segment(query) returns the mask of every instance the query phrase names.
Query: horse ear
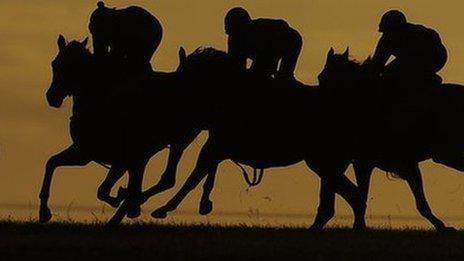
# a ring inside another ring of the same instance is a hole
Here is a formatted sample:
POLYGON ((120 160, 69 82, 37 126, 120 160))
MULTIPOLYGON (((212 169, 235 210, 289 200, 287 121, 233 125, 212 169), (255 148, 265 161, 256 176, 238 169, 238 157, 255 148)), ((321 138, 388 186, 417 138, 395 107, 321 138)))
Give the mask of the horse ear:
POLYGON ((88 42, 89 38, 87 37, 80 43, 85 47, 87 47, 88 42))
POLYGON ((184 63, 185 62, 187 57, 185 49, 182 47, 180 47, 179 52, 179 60, 180 64, 184 63))
POLYGON ((349 47, 347 47, 347 48, 343 54, 342 55, 344 59, 348 60, 349 56, 349 47))
POLYGON ((332 48, 331 47, 327 55, 327 61, 331 60, 333 57, 335 53, 334 49, 332 48))
POLYGON ((66 41, 63 35, 59 35, 57 43, 60 51, 64 50, 66 46, 66 41))

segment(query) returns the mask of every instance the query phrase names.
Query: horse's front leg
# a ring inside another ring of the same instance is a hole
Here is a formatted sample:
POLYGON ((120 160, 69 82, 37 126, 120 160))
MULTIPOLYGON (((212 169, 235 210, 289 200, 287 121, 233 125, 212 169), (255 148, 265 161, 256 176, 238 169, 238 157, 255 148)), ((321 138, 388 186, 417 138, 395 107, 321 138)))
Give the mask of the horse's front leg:
POLYGON ((317 215, 314 223, 311 229, 316 230, 322 229, 327 222, 332 218, 334 210, 334 192, 337 193, 348 202, 353 210, 355 217, 353 228, 359 230, 365 229, 366 227, 364 218, 365 204, 362 202, 358 188, 343 174, 348 166, 349 162, 344 160, 338 162, 334 159, 330 164, 324 160, 312 162, 308 160, 305 161, 311 169, 321 178, 321 190, 320 194, 321 200, 317 215))
POLYGON ((314 231, 318 231, 323 229, 326 224, 332 219, 335 213, 335 190, 333 186, 325 179, 321 179, 321 184, 319 196, 319 204, 317 212, 315 219, 313 223, 310 227, 310 230, 314 231))
POLYGON ((40 198, 40 204, 39 221, 43 223, 47 222, 51 219, 52 215, 50 210, 48 206, 48 201, 50 193, 50 189, 53 175, 54 171, 57 167, 64 166, 83 166, 87 165, 90 161, 90 159, 77 149, 75 145, 71 145, 70 147, 56 155, 52 156, 46 163, 46 168, 43 182, 39 198, 40 198))
POLYGON ((423 187, 423 183, 420 170, 418 166, 416 165, 405 172, 402 176, 407 178, 408 184, 415 198, 417 208, 420 214, 428 220, 434 226, 437 231, 441 231, 454 230, 454 228, 450 227, 446 227, 443 221, 442 221, 433 214, 431 209, 427 201, 423 187))
POLYGON ((201 215, 205 215, 210 214, 213 209, 213 203, 210 198, 211 193, 213 189, 218 165, 213 165, 215 166, 212 166, 207 175, 206 180, 203 187, 203 191, 200 203, 199 212, 201 215))

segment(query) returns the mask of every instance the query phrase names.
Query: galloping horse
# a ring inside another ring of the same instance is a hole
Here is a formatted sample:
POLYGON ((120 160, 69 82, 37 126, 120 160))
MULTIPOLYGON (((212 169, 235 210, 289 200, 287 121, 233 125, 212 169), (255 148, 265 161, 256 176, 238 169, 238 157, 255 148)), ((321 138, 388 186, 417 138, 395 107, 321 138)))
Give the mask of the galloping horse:
MULTIPOLYGON (((348 50, 342 55, 336 55, 332 48, 328 54, 325 67, 319 76, 321 88, 326 88, 344 99, 340 101, 352 116, 354 133, 352 137, 355 143, 353 149, 353 163, 356 179, 364 202, 367 203, 369 185, 372 172, 376 167, 396 174, 406 180, 415 198, 418 211, 424 217, 439 231, 452 230, 433 214, 425 196, 420 169, 418 163, 431 158, 436 162, 460 171, 464 171, 460 162, 464 148, 464 140, 462 136, 464 129, 464 124, 461 119, 464 114, 464 86, 453 84, 443 84, 437 89, 420 89, 415 93, 406 93, 399 90, 390 90, 395 86, 388 86, 377 75, 373 74, 369 67, 369 59, 362 64, 349 60, 348 50), (443 160, 451 158, 449 154, 458 157, 458 162, 443 160), (396 91, 395 99, 390 95, 384 95, 396 91)), ((321 206, 317 220, 330 220, 334 213, 334 192, 321 199, 321 206)), ((403 84, 425 84, 420 82, 413 83, 404 82, 403 84)))
POLYGON ((295 81, 264 79, 237 70, 226 53, 211 48, 197 51, 187 57, 181 55, 177 76, 182 84, 194 86, 205 90, 203 99, 198 102, 198 106, 209 106, 213 113, 206 118, 209 134, 209 138, 200 153, 199 159, 193 172, 181 189, 167 204, 153 212, 152 216, 159 218, 166 217, 167 212, 174 210, 188 193, 198 185, 207 176, 200 205, 200 213, 207 214, 212 210, 212 203, 208 198, 213 187, 217 166, 223 161, 228 159, 260 169, 285 166, 303 161, 321 177, 321 196, 332 191, 339 193, 352 207, 355 215, 354 228, 361 229, 365 228, 364 215, 356 186, 343 175, 346 168, 351 162, 351 157, 344 148, 349 148, 347 141, 338 131, 346 124, 337 112, 337 108, 318 88, 308 88, 295 81))
MULTIPOLYGON (((115 207, 119 206, 121 200, 127 196, 126 207, 129 217, 137 217, 140 213, 140 197, 143 173, 148 160, 156 153, 170 145, 170 152, 168 165, 159 182, 149 190, 151 194, 156 194, 174 186, 176 168, 183 151, 202 130, 191 120, 196 108, 187 108, 191 97, 187 89, 179 95, 174 75, 170 73, 158 73, 139 79, 125 79, 114 72, 111 66, 101 66, 86 48, 87 39, 82 42, 74 41, 67 43, 62 35, 58 40, 59 53, 52 63, 53 73, 53 80, 47 94, 47 99, 50 106, 59 108, 65 98, 69 96, 73 98, 73 113, 70 124, 70 131, 73 143, 70 147, 47 160, 45 175, 40 195, 40 222, 48 222, 52 216, 48 204, 51 182, 54 170, 61 166, 86 165, 92 161, 105 165, 110 165, 111 169, 98 191, 98 198, 115 207), (117 198, 110 197, 111 186, 128 170, 129 176, 128 190, 117 198), (171 102, 174 94, 177 103, 171 102)), ((118 217, 113 222, 119 222, 122 217, 118 217)))

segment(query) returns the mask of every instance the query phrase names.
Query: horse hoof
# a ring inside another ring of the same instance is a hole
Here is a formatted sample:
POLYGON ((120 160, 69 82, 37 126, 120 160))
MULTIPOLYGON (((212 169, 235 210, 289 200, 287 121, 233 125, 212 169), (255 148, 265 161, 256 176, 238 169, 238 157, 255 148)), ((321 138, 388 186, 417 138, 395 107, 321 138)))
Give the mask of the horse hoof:
POLYGON ((116 227, 121 224, 122 220, 120 220, 112 218, 113 219, 111 219, 107 222, 105 226, 108 227, 116 227))
POLYGON ((127 215, 128 218, 133 219, 139 217, 141 214, 141 208, 139 205, 138 207, 130 208, 132 209, 128 210, 127 215))
POLYGON ((47 207, 41 207, 39 213, 39 222, 42 223, 46 223, 50 221, 52 217, 52 214, 49 208, 47 207))
POLYGON ((364 224, 355 224, 353 225, 353 229, 354 231, 358 231, 360 232, 365 231, 367 230, 367 226, 364 224))
POLYGON ((204 202, 203 201, 200 203, 200 207, 199 212, 201 215, 207 215, 212 212, 213 208, 213 204, 211 200, 208 200, 204 202))
POLYGON ((167 217, 167 211, 162 208, 160 208, 156 210, 151 213, 151 216, 154 218, 159 219, 163 219, 167 217))
POLYGON ((313 224, 313 225, 310 226, 309 229, 310 232, 319 232, 323 231, 323 226, 313 224))
POLYGON ((441 229, 438 229, 438 232, 443 233, 447 233, 460 231, 453 227, 445 227, 441 229))

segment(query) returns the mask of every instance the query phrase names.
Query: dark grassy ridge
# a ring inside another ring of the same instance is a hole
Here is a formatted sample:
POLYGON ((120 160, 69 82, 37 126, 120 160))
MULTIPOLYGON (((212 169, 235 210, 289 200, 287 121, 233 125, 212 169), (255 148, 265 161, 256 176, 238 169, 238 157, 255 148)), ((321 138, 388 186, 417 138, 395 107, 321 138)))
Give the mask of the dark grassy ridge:
POLYGON ((400 230, 375 230, 359 233, 346 229, 330 229, 316 234, 302 228, 273 228, 237 226, 229 227, 198 225, 181 226, 183 225, 137 224, 110 228, 97 224, 56 223, 44 225, 33 223, 21 223, 5 222, 0 224, 0 260, 122 260, 217 260, 221 258, 227 260, 261 260, 271 258, 275 260, 332 260, 337 258, 344 260, 464 260, 464 232, 458 232, 440 234, 428 231, 400 230))

